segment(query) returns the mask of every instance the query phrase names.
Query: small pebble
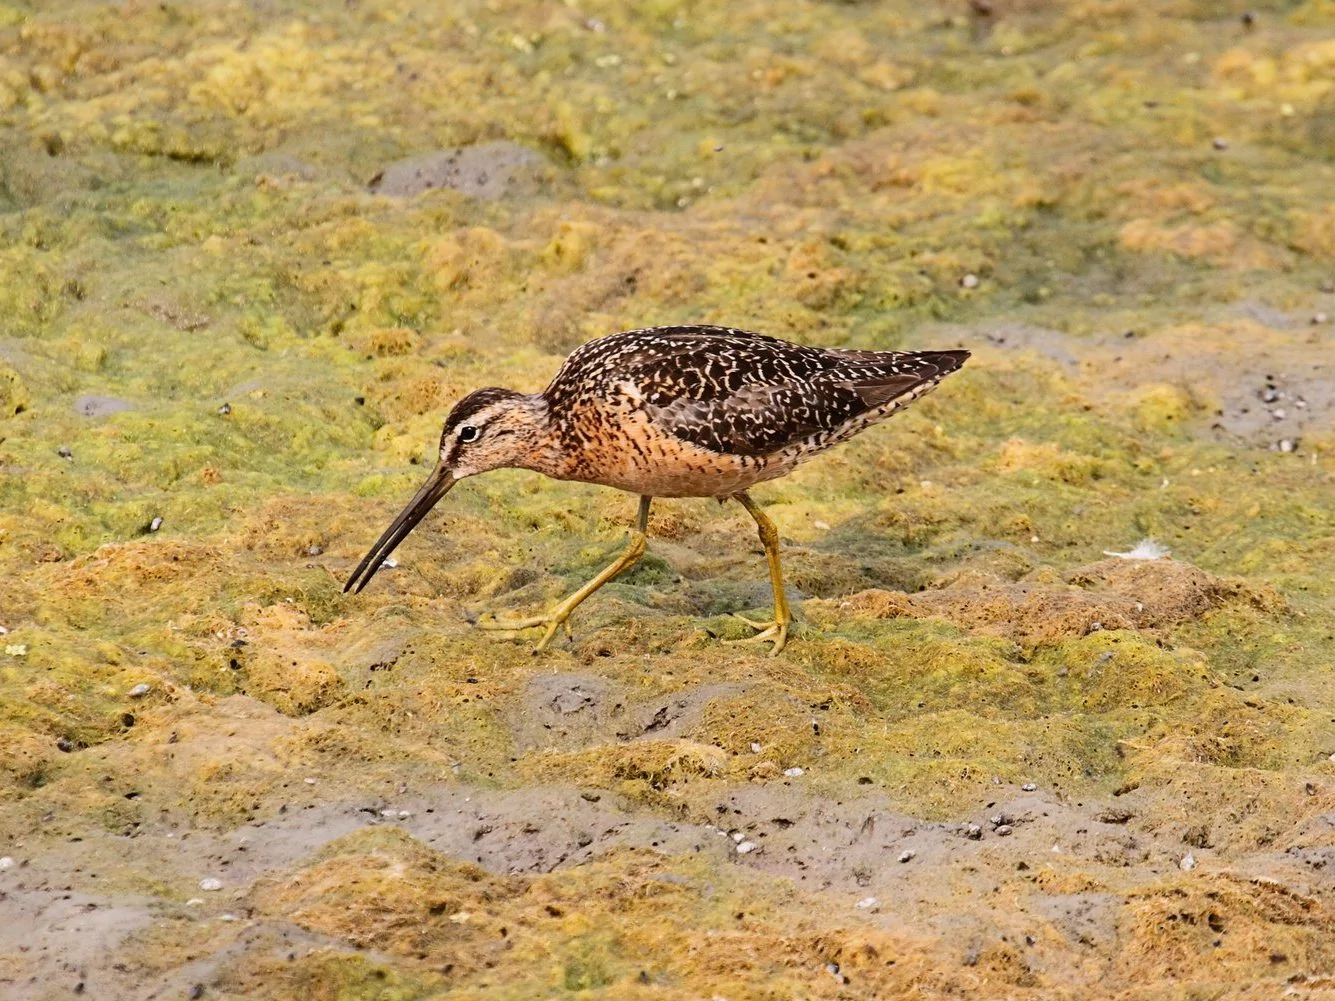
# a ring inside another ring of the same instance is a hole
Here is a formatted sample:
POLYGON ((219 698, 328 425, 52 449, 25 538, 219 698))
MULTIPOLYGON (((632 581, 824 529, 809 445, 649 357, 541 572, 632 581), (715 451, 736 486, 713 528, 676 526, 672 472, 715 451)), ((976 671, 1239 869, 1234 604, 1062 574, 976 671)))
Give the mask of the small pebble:
POLYGON ((204 891, 217 891, 221 890, 223 884, 218 878, 205 878, 199 882, 199 888, 204 891))
POLYGON ((224 402, 218 409, 218 414, 221 416, 228 416, 231 412, 230 403, 224 402))
POLYGON ((738 843, 742 842, 745 838, 744 833, 740 832, 734 832, 730 835, 734 841, 738 843))
POLYGON ((203 898, 194 897, 186 901, 186 906, 196 906, 203 905, 205 902, 203 898))
POLYGON ((161 527, 163 523, 163 518, 160 516, 155 516, 149 524, 149 532, 157 532, 161 527))
POLYGON ((1221 137, 1217 137, 1212 141, 1212 145, 1215 150, 1222 151, 1228 149, 1229 145, 1228 141, 1221 137))
POLYGON ((1013 829, 1010 825, 1002 824, 995 829, 995 833, 999 836, 1008 836, 1013 833, 1013 829))
POLYGON ((896 860, 900 863, 906 863, 912 860, 916 855, 916 851, 910 849, 906 849, 900 853, 896 860))
POLYGON ((758 847, 754 842, 748 841, 743 841, 735 847, 738 854, 747 854, 756 851, 758 847))
POLYGON ((390 557, 384 560, 381 564, 381 569, 392 569, 397 568, 398 564, 397 559, 390 557))
POLYGON ((56 453, 61 457, 67 459, 72 459, 73 455, 72 450, 67 446, 61 446, 56 453))
POLYGON ((976 824, 969 824, 966 829, 966 837, 971 840, 980 840, 982 836, 982 828, 976 824))
POLYGON ((317 779, 310 777, 303 779, 305 784, 312 785, 316 784, 317 779))
POLYGON ((237 915, 230 913, 225 913, 219 916, 219 920, 225 922, 234 922, 238 920, 237 915))
POLYGON ((855 905, 856 908, 861 909, 868 909, 876 906, 879 902, 878 898, 874 896, 869 896, 858 901, 855 905))
POLYGON ((804 773, 803 769, 799 767, 792 767, 784 771, 784 775, 790 777, 801 777, 804 773))
POLYGON ((1022 785, 1022 791, 1029 792, 1036 791, 1037 787, 1035 783, 1030 782, 1022 785))
POLYGON ((1271 417, 1277 420, 1283 420, 1286 416, 1286 410, 1282 408, 1277 408, 1271 411, 1271 417))
POLYGON ((316 556, 323 554, 324 551, 322 547, 318 545, 310 545, 307 550, 307 555, 316 556))
POLYGON ((141 683, 136 685, 127 692, 128 698, 140 698, 151 692, 151 686, 146 683, 141 683))
POLYGON ((816 520, 812 522, 814 527, 821 530, 827 530, 831 527, 828 523, 821 520, 816 520))
POLYGON ((1181 859, 1178 866, 1184 871, 1191 871, 1196 865, 1196 861, 1192 853, 1189 853, 1181 859))
POLYGON ((963 276, 960 280, 960 284, 963 288, 968 289, 976 288, 979 284, 979 278, 974 274, 969 273, 963 276))
POLYGON ((753 753, 760 753, 762 750, 762 745, 758 742, 753 742, 750 744, 750 748, 753 753))
POLYGON ((1296 448, 1296 443, 1291 439, 1283 439, 1278 443, 1279 451, 1286 454, 1294 452, 1296 448))
POLYGON ((13 867, 15 863, 13 858, 9 856, 0 857, 0 870, 5 870, 13 867))
POLYGON ((0 625, 0 636, 7 635, 9 631, 6 627, 0 625))
POLYGON ((29 649, 26 644, 7 644, 4 649, 6 655, 14 657, 25 657, 29 649))
POLYGON ((1268 404, 1276 402, 1280 399, 1280 395, 1274 387, 1267 386, 1262 393, 1262 401, 1268 404))
POLYGON ((68 737, 62 736, 56 740, 56 746, 61 752, 68 753, 72 752, 75 748, 74 743, 68 737))
POLYGON ((396 818, 399 812, 395 809, 383 809, 379 812, 381 816, 389 818, 396 818))
POLYGON ((1319 312, 1314 314, 1311 320, 1312 325, 1316 325, 1325 324, 1328 320, 1328 315, 1323 312, 1319 312))

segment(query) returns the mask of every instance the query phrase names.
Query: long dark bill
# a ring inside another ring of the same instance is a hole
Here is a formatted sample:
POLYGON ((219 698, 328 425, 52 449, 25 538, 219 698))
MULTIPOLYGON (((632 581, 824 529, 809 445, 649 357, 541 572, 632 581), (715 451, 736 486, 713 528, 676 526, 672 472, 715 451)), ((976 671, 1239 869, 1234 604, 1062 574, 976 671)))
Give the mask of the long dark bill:
POLYGON ((396 518, 358 565, 344 587, 343 592, 359 593, 373 577, 397 546, 448 491, 456 482, 454 476, 447 468, 438 464, 425 482, 405 508, 396 518))

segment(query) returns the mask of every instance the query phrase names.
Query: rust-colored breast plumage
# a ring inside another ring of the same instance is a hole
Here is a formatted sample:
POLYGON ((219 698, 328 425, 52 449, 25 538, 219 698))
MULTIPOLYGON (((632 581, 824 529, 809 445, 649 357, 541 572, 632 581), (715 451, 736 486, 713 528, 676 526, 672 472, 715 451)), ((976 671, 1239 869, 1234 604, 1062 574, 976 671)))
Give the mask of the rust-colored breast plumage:
POLYGON ((967 351, 913 352, 848 351, 813 348, 746 331, 712 326, 677 326, 628 331, 589 342, 572 353, 543 394, 569 464, 565 476, 657 496, 724 496, 786 473, 803 460, 852 436, 927 392, 968 358, 967 351))

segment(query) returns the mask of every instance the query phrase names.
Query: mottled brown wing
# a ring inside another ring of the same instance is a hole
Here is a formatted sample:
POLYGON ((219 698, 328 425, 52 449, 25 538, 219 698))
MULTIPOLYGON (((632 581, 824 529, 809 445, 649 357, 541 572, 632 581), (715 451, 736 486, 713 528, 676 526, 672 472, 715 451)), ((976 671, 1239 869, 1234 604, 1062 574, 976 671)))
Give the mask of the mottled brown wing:
POLYGON ((683 440, 722 454, 764 456, 809 439, 834 441, 853 422, 928 383, 933 384, 961 366, 968 352, 883 353, 831 351, 796 345, 757 335, 738 336, 731 330, 725 334, 690 338, 693 344, 646 352, 621 369, 625 381, 635 388, 651 421, 659 428, 683 440))

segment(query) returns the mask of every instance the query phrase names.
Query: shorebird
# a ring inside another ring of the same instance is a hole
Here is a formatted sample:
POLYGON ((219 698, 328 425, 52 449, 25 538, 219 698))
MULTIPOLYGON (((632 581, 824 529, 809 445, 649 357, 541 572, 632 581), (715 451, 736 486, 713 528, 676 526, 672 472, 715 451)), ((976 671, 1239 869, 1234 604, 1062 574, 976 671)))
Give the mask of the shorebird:
POLYGON ((968 359, 969 351, 888 352, 815 348, 733 328, 699 325, 646 328, 607 335, 581 345, 566 360, 545 390, 531 395, 496 387, 479 389, 457 402, 444 423, 437 462, 430 476, 354 570, 343 591, 360 592, 403 539, 459 480, 500 467, 522 467, 551 477, 612 487, 640 495, 639 506, 629 544, 616 560, 549 611, 532 617, 479 620, 479 627, 510 631, 544 628, 534 653, 544 650, 580 603, 638 561, 645 551, 650 505, 655 497, 699 497, 737 500, 754 519, 767 560, 774 605, 773 620, 749 623, 757 633, 742 642, 769 641, 774 656, 786 645, 792 616, 783 585, 777 529, 747 492, 753 485, 788 474, 801 463, 877 423, 934 388, 968 359))

